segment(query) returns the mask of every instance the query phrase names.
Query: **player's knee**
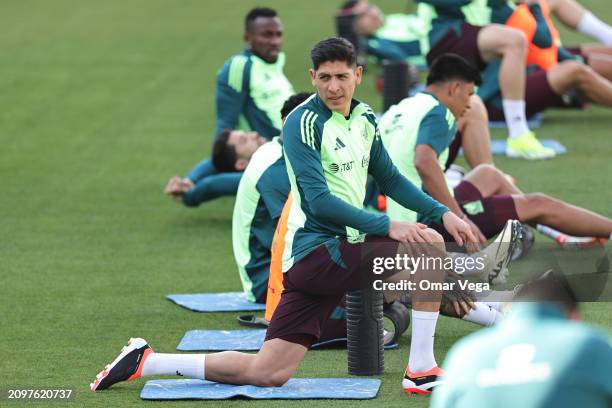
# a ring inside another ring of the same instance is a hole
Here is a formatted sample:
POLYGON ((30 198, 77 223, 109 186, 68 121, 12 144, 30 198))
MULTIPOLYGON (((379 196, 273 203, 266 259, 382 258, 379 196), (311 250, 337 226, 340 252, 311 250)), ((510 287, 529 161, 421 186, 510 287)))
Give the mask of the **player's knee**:
POLYGON ((506 48, 511 50, 515 52, 526 53, 528 43, 526 35, 522 31, 515 29, 511 30, 508 30, 505 39, 505 44, 506 48))
POLYGON ((260 386, 267 387, 280 387, 284 385, 291 377, 291 373, 288 372, 288 370, 279 370, 269 373, 261 379, 261 382, 260 386))
POLYGON ((572 82, 578 82, 582 79, 588 74, 589 68, 584 64, 577 61, 564 61, 558 65, 564 77, 568 78, 572 80, 572 82))

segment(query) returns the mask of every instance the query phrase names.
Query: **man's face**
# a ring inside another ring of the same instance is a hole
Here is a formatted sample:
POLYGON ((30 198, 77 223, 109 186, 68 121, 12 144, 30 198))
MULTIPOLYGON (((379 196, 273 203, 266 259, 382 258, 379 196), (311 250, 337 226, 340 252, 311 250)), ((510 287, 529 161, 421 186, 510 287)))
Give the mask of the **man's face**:
POLYGON ((259 147, 268 141, 256 132, 247 132, 240 130, 235 130, 231 132, 227 143, 235 148, 237 159, 235 166, 237 170, 242 171, 248 164, 252 156, 259 147))
POLYGON ((269 63, 275 63, 282 48, 283 38, 283 28, 279 17, 259 17, 250 23, 249 29, 245 34, 245 41, 252 52, 259 57, 269 63))
POLYGON ((470 99, 474 92, 474 83, 472 82, 452 81, 449 90, 449 108, 457 120, 461 117, 470 106, 470 99))
POLYGON ((368 37, 374 34, 378 29, 384 25, 384 18, 382 13, 378 6, 371 4, 366 1, 359 3, 355 8, 355 12, 359 15, 356 21, 357 29, 361 34, 368 37))
POLYGON ((316 70, 312 69, 309 70, 313 86, 317 88, 320 97, 329 109, 339 113, 346 117, 349 114, 351 101, 355 92, 356 86, 360 84, 362 75, 362 67, 350 66, 344 61, 329 61, 321 64, 316 70))

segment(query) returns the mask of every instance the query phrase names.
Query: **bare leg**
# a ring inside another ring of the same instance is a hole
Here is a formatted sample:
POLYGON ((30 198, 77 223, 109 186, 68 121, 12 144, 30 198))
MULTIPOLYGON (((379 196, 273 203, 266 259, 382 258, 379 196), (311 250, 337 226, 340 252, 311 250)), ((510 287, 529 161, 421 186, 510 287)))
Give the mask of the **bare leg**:
POLYGON ((247 384, 259 386, 282 386, 293 374, 303 359, 307 348, 299 344, 293 343, 280 339, 273 339, 265 342, 257 354, 250 354, 230 351, 206 355, 206 379, 216 382, 234 384, 247 384))
POLYGON ((484 60, 488 62, 501 58, 502 60, 500 69, 499 80, 502 95, 504 99, 515 100, 524 100, 525 94, 525 60, 527 52, 527 43, 525 35, 520 31, 515 29, 496 24, 492 24, 483 28, 478 35, 478 47, 484 60))
POLYGON ((573 29, 576 29, 585 10, 580 4, 573 0, 547 0, 548 4, 552 13, 565 25, 573 29))
POLYGON ((609 54, 605 53, 588 52, 584 53, 586 54, 588 59, 588 63, 591 68, 600 75, 605 78, 609 81, 612 81, 612 48, 609 48, 610 52, 609 54))
POLYGON ((609 238, 612 233, 612 219, 600 215, 585 209, 577 207, 559 200, 540 193, 519 195, 513 196, 517 211, 520 221, 526 222, 532 224, 540 224, 549 226, 569 235, 580 236, 592 236, 604 238, 609 238))
POLYGON ((559 64, 547 72, 547 78, 551 87, 556 93, 560 95, 572 89, 576 89, 584 93, 587 98, 595 103, 607 106, 612 106, 612 83, 598 74, 591 68, 581 63, 573 61, 566 61, 559 64))
POLYGON ((465 175, 464 179, 474 185, 479 191, 484 198, 496 195, 519 195, 523 193, 515 186, 511 183, 503 173, 492 165, 484 164, 478 166, 465 175))
POLYGON ((488 114, 485 106, 479 96, 472 95, 469 108, 457 122, 457 128, 462 137, 462 146, 465 158, 472 169, 481 164, 493 164, 490 143, 490 135, 488 125, 488 114))

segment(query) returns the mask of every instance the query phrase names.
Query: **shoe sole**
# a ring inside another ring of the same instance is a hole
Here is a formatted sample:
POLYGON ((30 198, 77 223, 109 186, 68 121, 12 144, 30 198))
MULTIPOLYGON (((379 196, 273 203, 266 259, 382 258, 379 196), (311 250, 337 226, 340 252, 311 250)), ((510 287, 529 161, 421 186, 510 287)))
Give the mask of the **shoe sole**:
POLYGON ((533 160, 544 160, 551 159, 555 157, 556 157, 556 153, 544 156, 528 156, 521 154, 521 153, 506 149, 505 153, 507 157, 512 158, 518 159, 533 160))
MULTIPOLYGON (((126 346, 123 347, 121 353, 110 364, 106 365, 104 369, 96 375, 96 380, 92 383, 90 383, 90 388, 92 391, 96 391, 103 380, 107 377, 114 366, 128 354, 137 349, 145 346, 148 344, 145 339, 137 338, 131 338, 126 346)), ((144 353, 137 371, 125 381, 130 381, 140 377, 143 365, 142 363, 153 350, 149 347, 144 353)))
POLYGON ((424 395, 431 394, 433 388, 442 384, 444 380, 438 380, 427 383, 420 386, 417 385, 412 381, 404 377, 402 386, 404 391, 407 395, 415 394, 424 395))
POLYGON ((487 278, 489 282, 499 277, 502 271, 507 268, 511 261, 513 252, 521 233, 521 225, 519 221, 515 220, 509 220, 504 227, 497 238, 494 242, 500 244, 494 258, 495 263, 492 272, 496 270, 499 271, 495 274, 489 273, 487 278), (500 253, 503 244, 504 245, 503 256, 500 253), (507 240, 506 234, 509 232, 509 236, 507 240))

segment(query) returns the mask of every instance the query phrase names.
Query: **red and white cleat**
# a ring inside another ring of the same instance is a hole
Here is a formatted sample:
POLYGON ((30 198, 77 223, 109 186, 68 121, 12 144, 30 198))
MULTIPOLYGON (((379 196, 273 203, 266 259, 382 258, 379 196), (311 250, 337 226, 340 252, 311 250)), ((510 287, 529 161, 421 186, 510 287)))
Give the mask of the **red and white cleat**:
POLYGON ((144 339, 140 338, 132 338, 113 362, 107 365, 104 370, 99 373, 93 383, 90 384, 91 391, 96 391, 108 388, 118 382, 125 381, 129 381, 140 377, 145 360, 153 351, 144 339))

